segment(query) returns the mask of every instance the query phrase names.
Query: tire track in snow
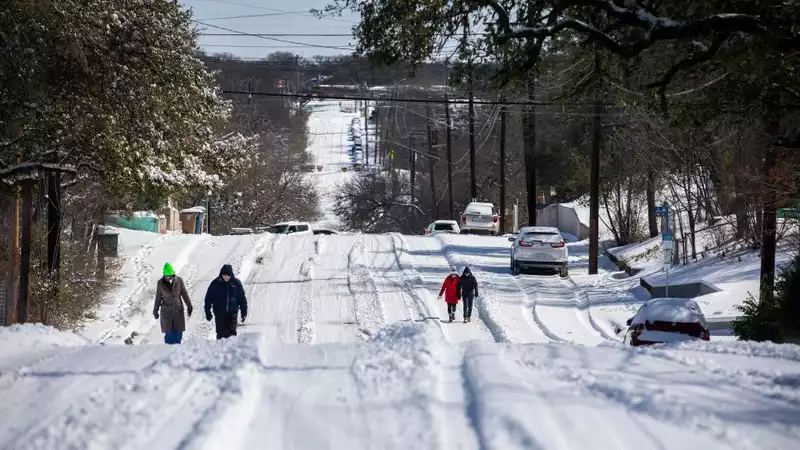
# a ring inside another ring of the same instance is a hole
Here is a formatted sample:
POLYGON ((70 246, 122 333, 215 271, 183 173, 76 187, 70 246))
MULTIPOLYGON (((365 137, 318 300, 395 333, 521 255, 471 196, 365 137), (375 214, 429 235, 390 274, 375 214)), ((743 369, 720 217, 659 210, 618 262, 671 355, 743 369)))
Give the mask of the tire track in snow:
POLYGON ((567 342, 585 345, 596 345, 611 338, 597 327, 590 315, 588 297, 573 280, 564 280, 557 276, 543 277, 538 276, 534 278, 526 278, 524 284, 519 277, 515 277, 515 282, 528 300, 527 309, 537 325, 547 337, 556 341, 567 342))
POLYGON ((353 299, 354 316, 360 333, 361 340, 367 340, 375 334, 385 323, 385 316, 376 285, 365 263, 364 236, 355 241, 348 255, 348 265, 347 284, 353 299))
MULTIPOLYGON (((416 315, 419 320, 426 320, 433 319, 444 335, 439 315, 433 315, 423 297, 416 291, 424 286, 424 281, 422 277, 412 264, 407 265, 402 262, 402 257, 403 253, 407 253, 407 243, 401 234, 391 233, 392 252, 394 259, 394 266, 400 274, 401 278, 400 282, 393 282, 404 294, 404 300, 411 316, 416 315)), ((385 271, 389 272, 390 268, 385 271)))
POLYGON ((440 236, 436 236, 442 245, 443 254, 450 265, 460 267, 469 266, 481 285, 481 295, 475 298, 473 308, 477 309, 479 319, 484 322, 496 342, 514 342, 517 340, 510 336, 509 331, 515 328, 510 324, 505 322, 502 318, 503 315, 502 310, 498 302, 494 297, 497 291, 494 286, 493 277, 489 274, 479 269, 478 265, 474 264, 472 259, 456 253, 451 250, 449 244, 443 241, 440 236))
POLYGON ((314 249, 312 255, 307 258, 301 265, 299 270, 304 282, 301 295, 297 307, 297 316, 299 324, 297 332, 298 343, 312 343, 315 336, 314 307, 312 299, 312 281, 314 274, 314 270, 319 261, 323 246, 324 238, 318 237, 314 242, 314 249))

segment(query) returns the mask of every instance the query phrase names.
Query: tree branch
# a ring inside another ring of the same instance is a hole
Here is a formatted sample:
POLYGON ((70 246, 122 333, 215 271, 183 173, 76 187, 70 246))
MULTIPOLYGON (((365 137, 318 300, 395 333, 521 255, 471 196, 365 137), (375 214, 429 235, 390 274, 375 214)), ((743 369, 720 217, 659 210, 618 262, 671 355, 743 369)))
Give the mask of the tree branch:
MULTIPOLYGON (((799 40, 797 35, 781 36, 764 25, 758 17, 752 15, 732 13, 721 13, 693 20, 676 20, 657 16, 643 7, 632 8, 617 5, 613 0, 565 0, 555 7, 565 8, 569 6, 587 6, 604 12, 621 24, 645 30, 644 36, 629 42, 616 40, 610 35, 580 20, 565 16, 552 25, 537 27, 511 27, 509 12, 500 4, 499 0, 469 0, 475 3, 491 8, 497 16, 498 37, 501 41, 519 38, 543 38, 552 36, 568 29, 589 35, 591 40, 619 55, 629 57, 637 55, 657 42, 662 41, 703 37, 714 35, 729 35, 737 32, 762 36, 776 36, 779 45, 790 46, 799 40)), ((612 26, 612 30, 620 27, 612 26)))

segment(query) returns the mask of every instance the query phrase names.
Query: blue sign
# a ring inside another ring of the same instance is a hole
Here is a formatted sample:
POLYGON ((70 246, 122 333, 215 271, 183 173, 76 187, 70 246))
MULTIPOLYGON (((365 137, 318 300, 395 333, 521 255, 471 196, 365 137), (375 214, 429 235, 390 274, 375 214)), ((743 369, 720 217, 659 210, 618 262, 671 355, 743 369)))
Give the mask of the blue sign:
POLYGON ((662 241, 672 241, 673 239, 673 235, 670 233, 663 233, 662 236, 662 241))
POLYGON ((654 212, 656 216, 667 216, 667 208, 664 206, 655 206, 654 208, 654 212))

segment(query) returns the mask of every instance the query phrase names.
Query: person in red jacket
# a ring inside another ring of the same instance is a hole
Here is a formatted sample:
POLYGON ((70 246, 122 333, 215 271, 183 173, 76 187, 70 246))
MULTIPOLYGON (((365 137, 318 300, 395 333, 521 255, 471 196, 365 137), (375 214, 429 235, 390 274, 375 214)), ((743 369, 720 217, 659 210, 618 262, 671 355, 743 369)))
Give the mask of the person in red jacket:
POLYGON ((442 285, 439 295, 439 299, 441 300, 443 294, 445 295, 444 299, 447 304, 449 318, 449 322, 454 322, 455 314, 459 300, 458 287, 460 278, 457 269, 453 267, 450 274, 445 279, 442 285))

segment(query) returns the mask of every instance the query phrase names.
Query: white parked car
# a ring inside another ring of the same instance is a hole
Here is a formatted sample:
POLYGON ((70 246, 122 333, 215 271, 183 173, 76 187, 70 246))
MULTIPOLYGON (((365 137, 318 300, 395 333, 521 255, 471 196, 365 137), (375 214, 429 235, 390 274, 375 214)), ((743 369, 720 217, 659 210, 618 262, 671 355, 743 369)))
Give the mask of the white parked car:
POLYGON ((510 252, 510 266, 512 273, 519 274, 520 270, 524 267, 556 270, 563 277, 568 276, 568 251, 566 243, 558 229, 554 227, 522 227, 516 236, 507 238, 512 244, 510 252))
POLYGON ((496 209, 492 203, 473 202, 468 204, 461 216, 460 231, 465 234, 470 233, 487 233, 496 236, 499 232, 499 216, 496 209))
POLYGON ((460 230, 459 226, 457 222, 453 220, 437 220, 428 225, 425 230, 425 235, 448 234, 459 234, 460 230))
POLYGON ((272 225, 270 228, 270 232, 277 234, 288 234, 309 235, 313 235, 313 232, 309 223, 303 222, 290 221, 288 222, 284 222, 272 225))

